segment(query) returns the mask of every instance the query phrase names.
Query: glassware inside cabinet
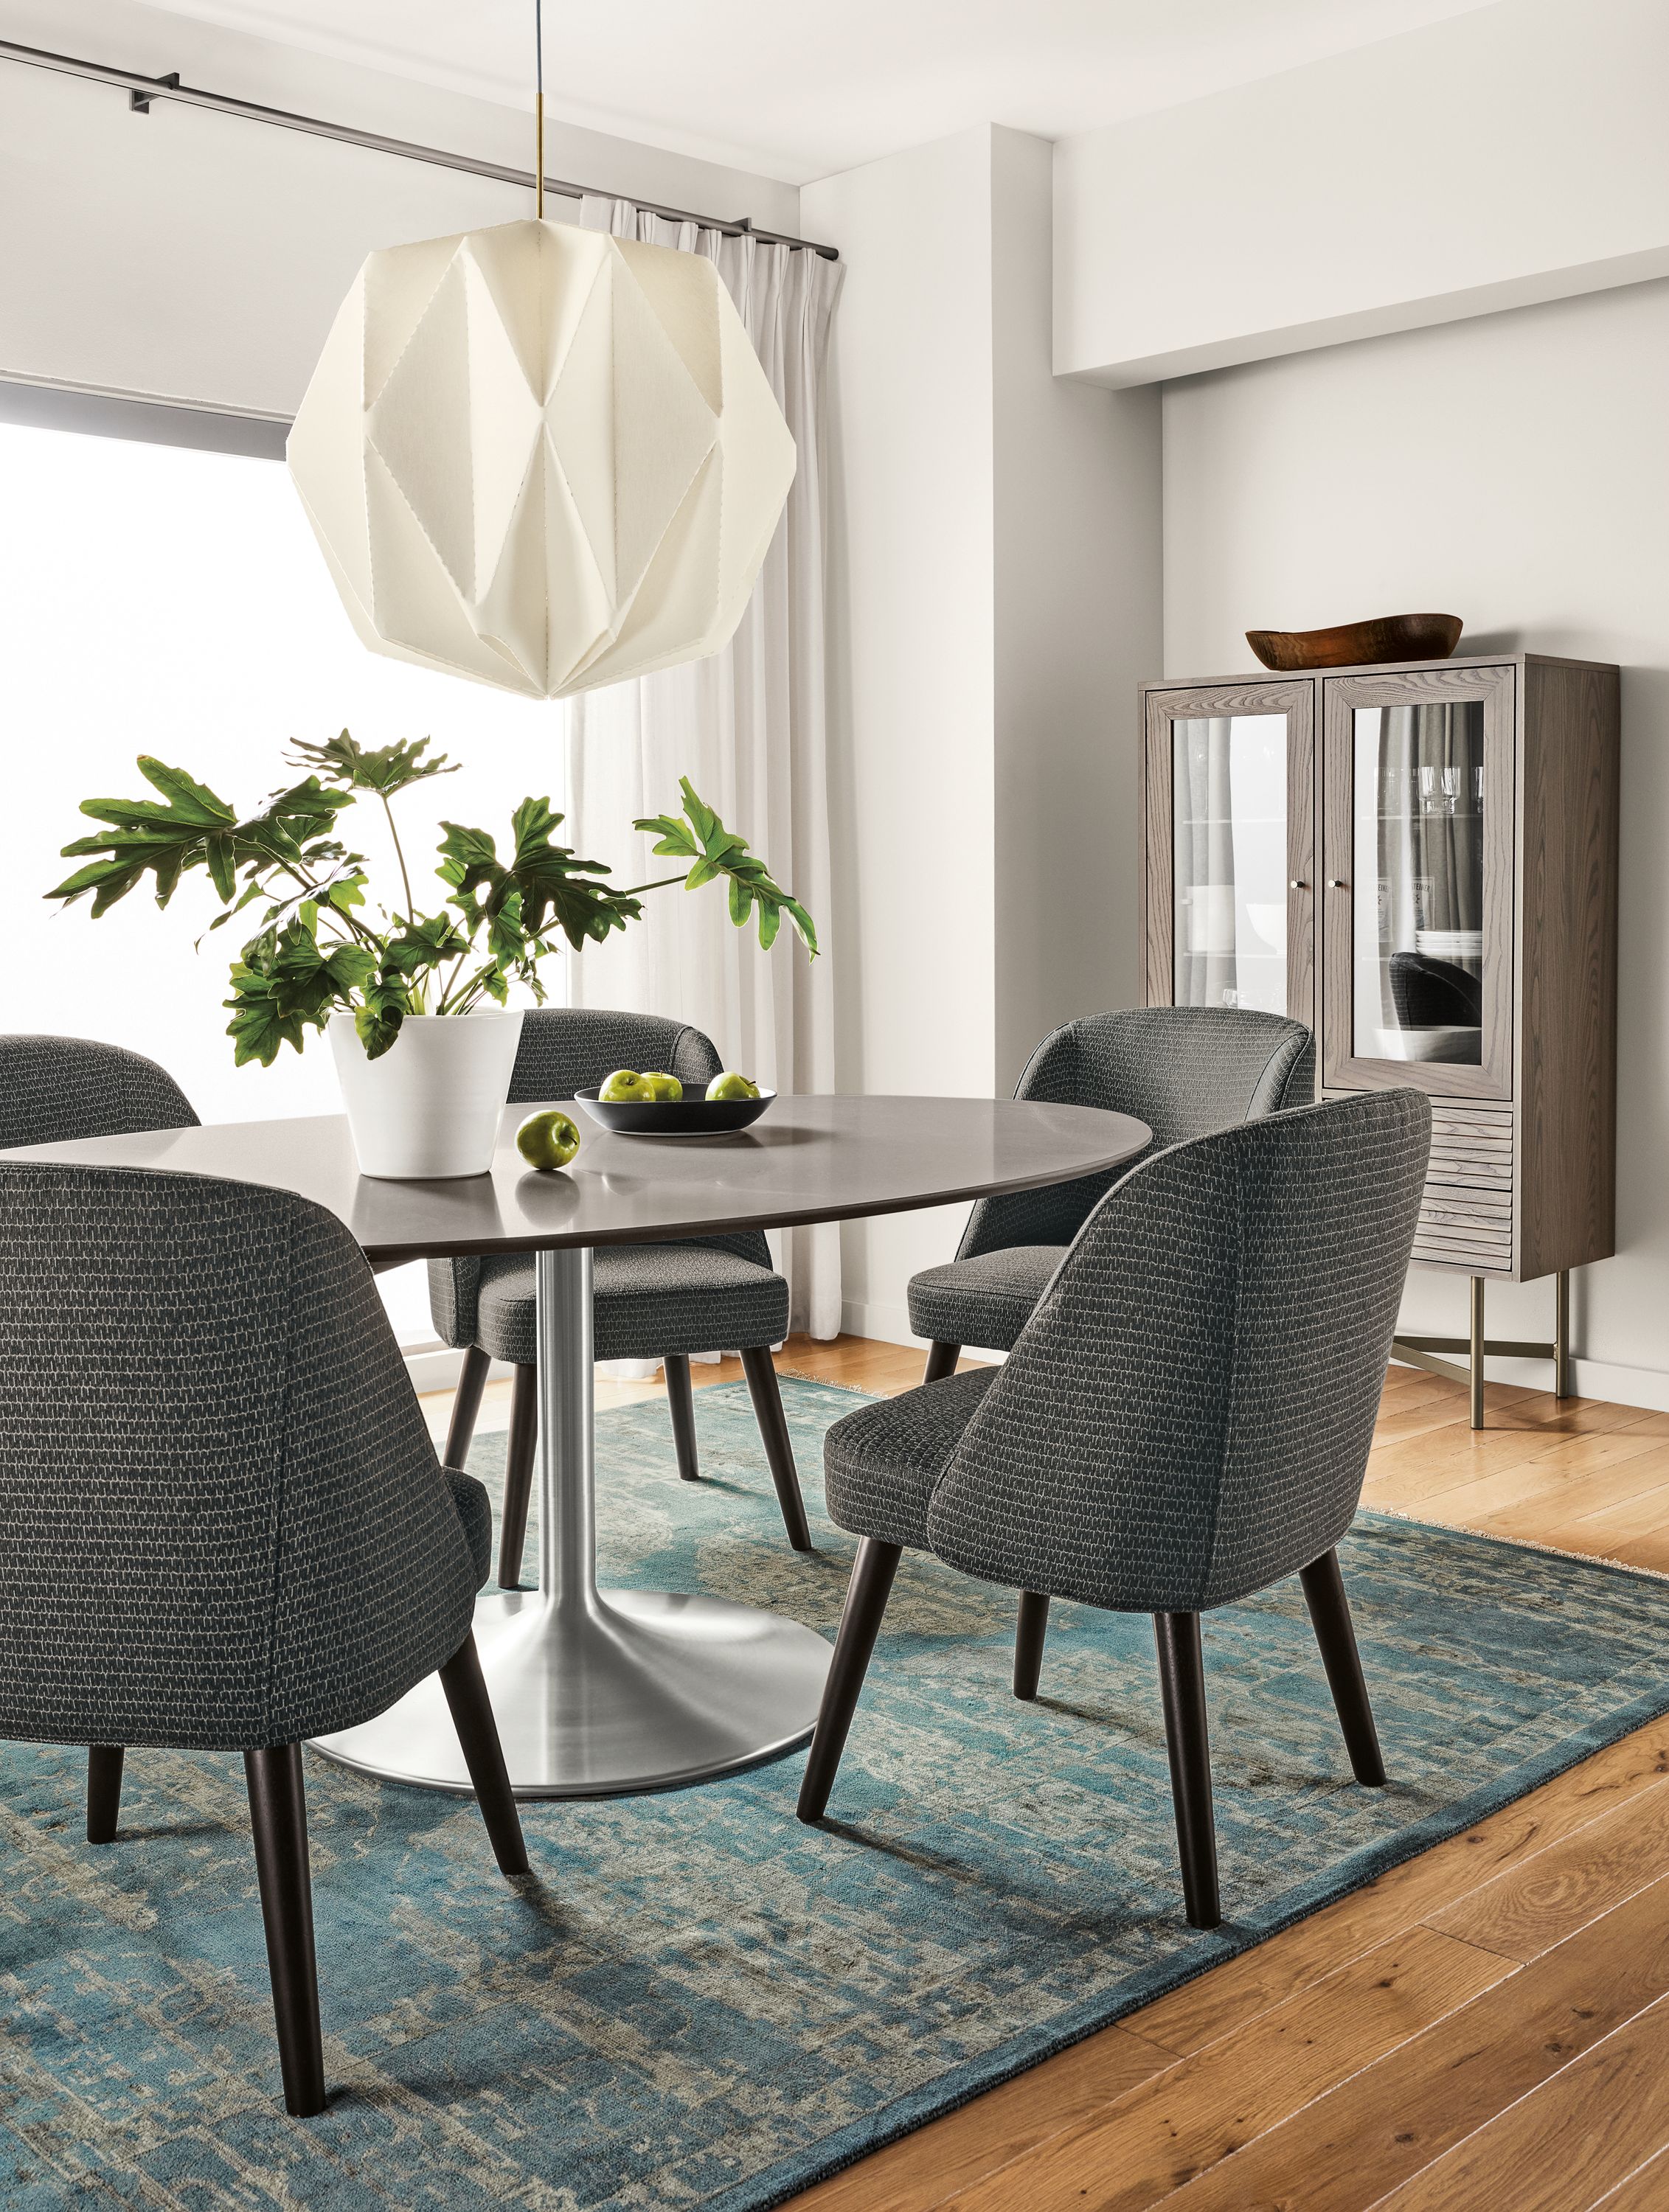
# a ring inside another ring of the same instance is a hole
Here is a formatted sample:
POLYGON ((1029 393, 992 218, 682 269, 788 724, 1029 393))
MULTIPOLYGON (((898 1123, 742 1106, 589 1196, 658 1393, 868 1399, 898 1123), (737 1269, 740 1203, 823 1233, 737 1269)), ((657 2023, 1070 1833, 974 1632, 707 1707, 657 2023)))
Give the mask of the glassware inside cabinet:
POLYGON ((1354 709, 1353 1052, 1364 1058, 1477 1066, 1483 1060, 1484 834, 1484 705, 1481 700, 1452 700, 1354 709))

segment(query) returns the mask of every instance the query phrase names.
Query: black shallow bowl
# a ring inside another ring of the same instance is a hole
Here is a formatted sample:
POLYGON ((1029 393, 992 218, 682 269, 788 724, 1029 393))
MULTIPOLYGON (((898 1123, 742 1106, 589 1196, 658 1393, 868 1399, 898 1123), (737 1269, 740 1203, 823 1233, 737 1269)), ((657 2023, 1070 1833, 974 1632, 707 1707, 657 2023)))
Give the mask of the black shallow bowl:
POLYGON ((746 1127, 764 1112, 777 1094, 763 1090, 757 1098, 710 1101, 700 1097, 649 1103, 603 1103, 595 1089, 576 1092, 576 1101, 594 1121, 621 1133, 655 1137, 696 1137, 730 1133, 746 1127))

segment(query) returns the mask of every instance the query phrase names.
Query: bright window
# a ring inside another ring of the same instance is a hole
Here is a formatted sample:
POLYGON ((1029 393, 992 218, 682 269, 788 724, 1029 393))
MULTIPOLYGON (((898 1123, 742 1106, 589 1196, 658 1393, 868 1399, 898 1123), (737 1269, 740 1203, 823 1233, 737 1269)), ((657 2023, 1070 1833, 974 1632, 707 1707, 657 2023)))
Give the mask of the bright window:
MULTIPOLYGON (((85 902, 61 911, 41 896, 71 870, 58 848, 91 826, 76 811, 85 796, 148 794, 133 762, 143 751, 186 769, 228 800, 246 805, 281 785, 289 741, 324 738, 345 726, 364 744, 427 734, 462 767, 396 802, 415 886, 427 872, 441 817, 490 829, 504 849, 510 810, 529 792, 563 804, 559 709, 369 654, 352 633, 283 466, 268 460, 0 423, 0 753, 3 762, 4 869, 0 871, 0 1029, 85 1035, 135 1048, 168 1066, 205 1121, 338 1111, 327 1041, 314 1036, 302 1058, 286 1049, 272 1070, 235 1069, 222 1011, 227 963, 243 936, 233 923, 193 948, 215 909, 206 881, 190 878, 164 914, 140 890, 95 923, 85 902)), ((417 1270, 383 1278, 402 1338, 431 1336, 417 1270)), ((378 813, 362 799, 343 827, 381 870, 387 848, 378 813)))

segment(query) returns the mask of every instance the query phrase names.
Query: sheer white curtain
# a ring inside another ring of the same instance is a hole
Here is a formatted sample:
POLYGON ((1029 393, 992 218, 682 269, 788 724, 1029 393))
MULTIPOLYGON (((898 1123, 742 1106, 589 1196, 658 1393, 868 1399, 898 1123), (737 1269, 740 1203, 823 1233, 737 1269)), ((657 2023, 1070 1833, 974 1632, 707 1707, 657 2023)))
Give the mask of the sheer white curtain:
MULTIPOLYGON (((635 817, 678 810, 680 775, 761 853, 774 872, 810 909, 826 943, 831 878, 826 802, 824 530, 821 467, 822 385, 829 325, 841 267, 815 254, 660 219, 624 202, 599 197, 582 203, 585 226, 710 256, 735 301, 795 440, 799 464, 786 510, 735 639, 710 658, 576 698, 566 704, 570 827, 577 848, 610 859, 619 884, 652 880, 672 872, 628 826, 635 817)), ((785 924, 772 951, 761 953, 754 928, 732 926, 721 888, 660 892, 646 902, 643 921, 570 962, 570 1002, 656 1012, 692 1022, 713 1037, 724 1062, 785 1093, 833 1089, 832 948, 811 963, 785 924)), ((831 1226, 789 1230, 773 1238, 792 1290, 791 1327, 825 1338, 839 1333, 840 1297, 838 1231, 831 1226)))

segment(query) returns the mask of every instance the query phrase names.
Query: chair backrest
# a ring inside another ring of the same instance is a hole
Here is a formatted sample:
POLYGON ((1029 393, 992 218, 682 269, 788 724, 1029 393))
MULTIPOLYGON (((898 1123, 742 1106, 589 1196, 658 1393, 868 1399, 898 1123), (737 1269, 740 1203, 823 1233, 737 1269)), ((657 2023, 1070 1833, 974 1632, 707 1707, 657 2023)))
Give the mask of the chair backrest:
POLYGON ((1149 1156, 1100 1201, 977 1411, 932 1497, 929 1526, 933 1547, 951 1563, 985 1579, 1125 1610, 1191 1612, 1233 1601, 1316 1559, 1340 1540, 1355 1511, 1416 1225, 1429 1147, 1430 1106, 1423 1093, 1398 1089, 1282 1114, 1149 1156))
MULTIPOLYGON (((1072 1022, 1054 1031, 1035 1050, 1015 1091, 1018 1098, 1091 1106, 1129 1114, 1153 1128, 1154 1151, 1313 1101, 1313 1037, 1303 1023, 1252 1010, 1211 1007, 1152 1007, 1118 1011, 1072 1022)), ((982 1200, 973 1209, 958 1255, 961 1258, 1020 1244, 1067 1244, 1124 1170, 1039 1190, 982 1200)))
POLYGON ((197 1126, 198 1117, 181 1091, 162 1067, 137 1053, 98 1041, 51 1035, 0 1035, 0 1149, 101 1136, 197 1126))
POLYGON ((702 1092, 723 1065, 709 1037, 693 1026, 659 1016, 596 1009, 545 1008, 526 1013, 509 1095, 512 1103, 573 1097, 579 1090, 598 1085, 618 1068, 665 1072, 677 1076, 686 1090, 702 1092))
MULTIPOLYGON (((545 1008, 526 1012, 509 1097, 511 1103, 572 1098, 578 1091, 597 1085, 621 1067, 673 1073, 692 1095, 700 1095, 723 1065, 711 1042, 698 1028, 666 1018, 613 1010, 545 1008)), ((455 1346, 472 1343, 476 1331, 482 1266, 478 1258, 432 1260, 427 1264, 431 1315, 442 1343, 455 1346)), ((746 1232, 686 1241, 733 1254, 755 1265, 771 1266, 770 1249, 763 1232, 746 1232)))
POLYGON ((282 1744, 367 1719, 451 1656, 469 1630, 476 1580, 466 1535, 364 1259, 342 1223, 295 1195, 193 1175, 0 1161, 0 1738, 225 1748, 282 1744))

